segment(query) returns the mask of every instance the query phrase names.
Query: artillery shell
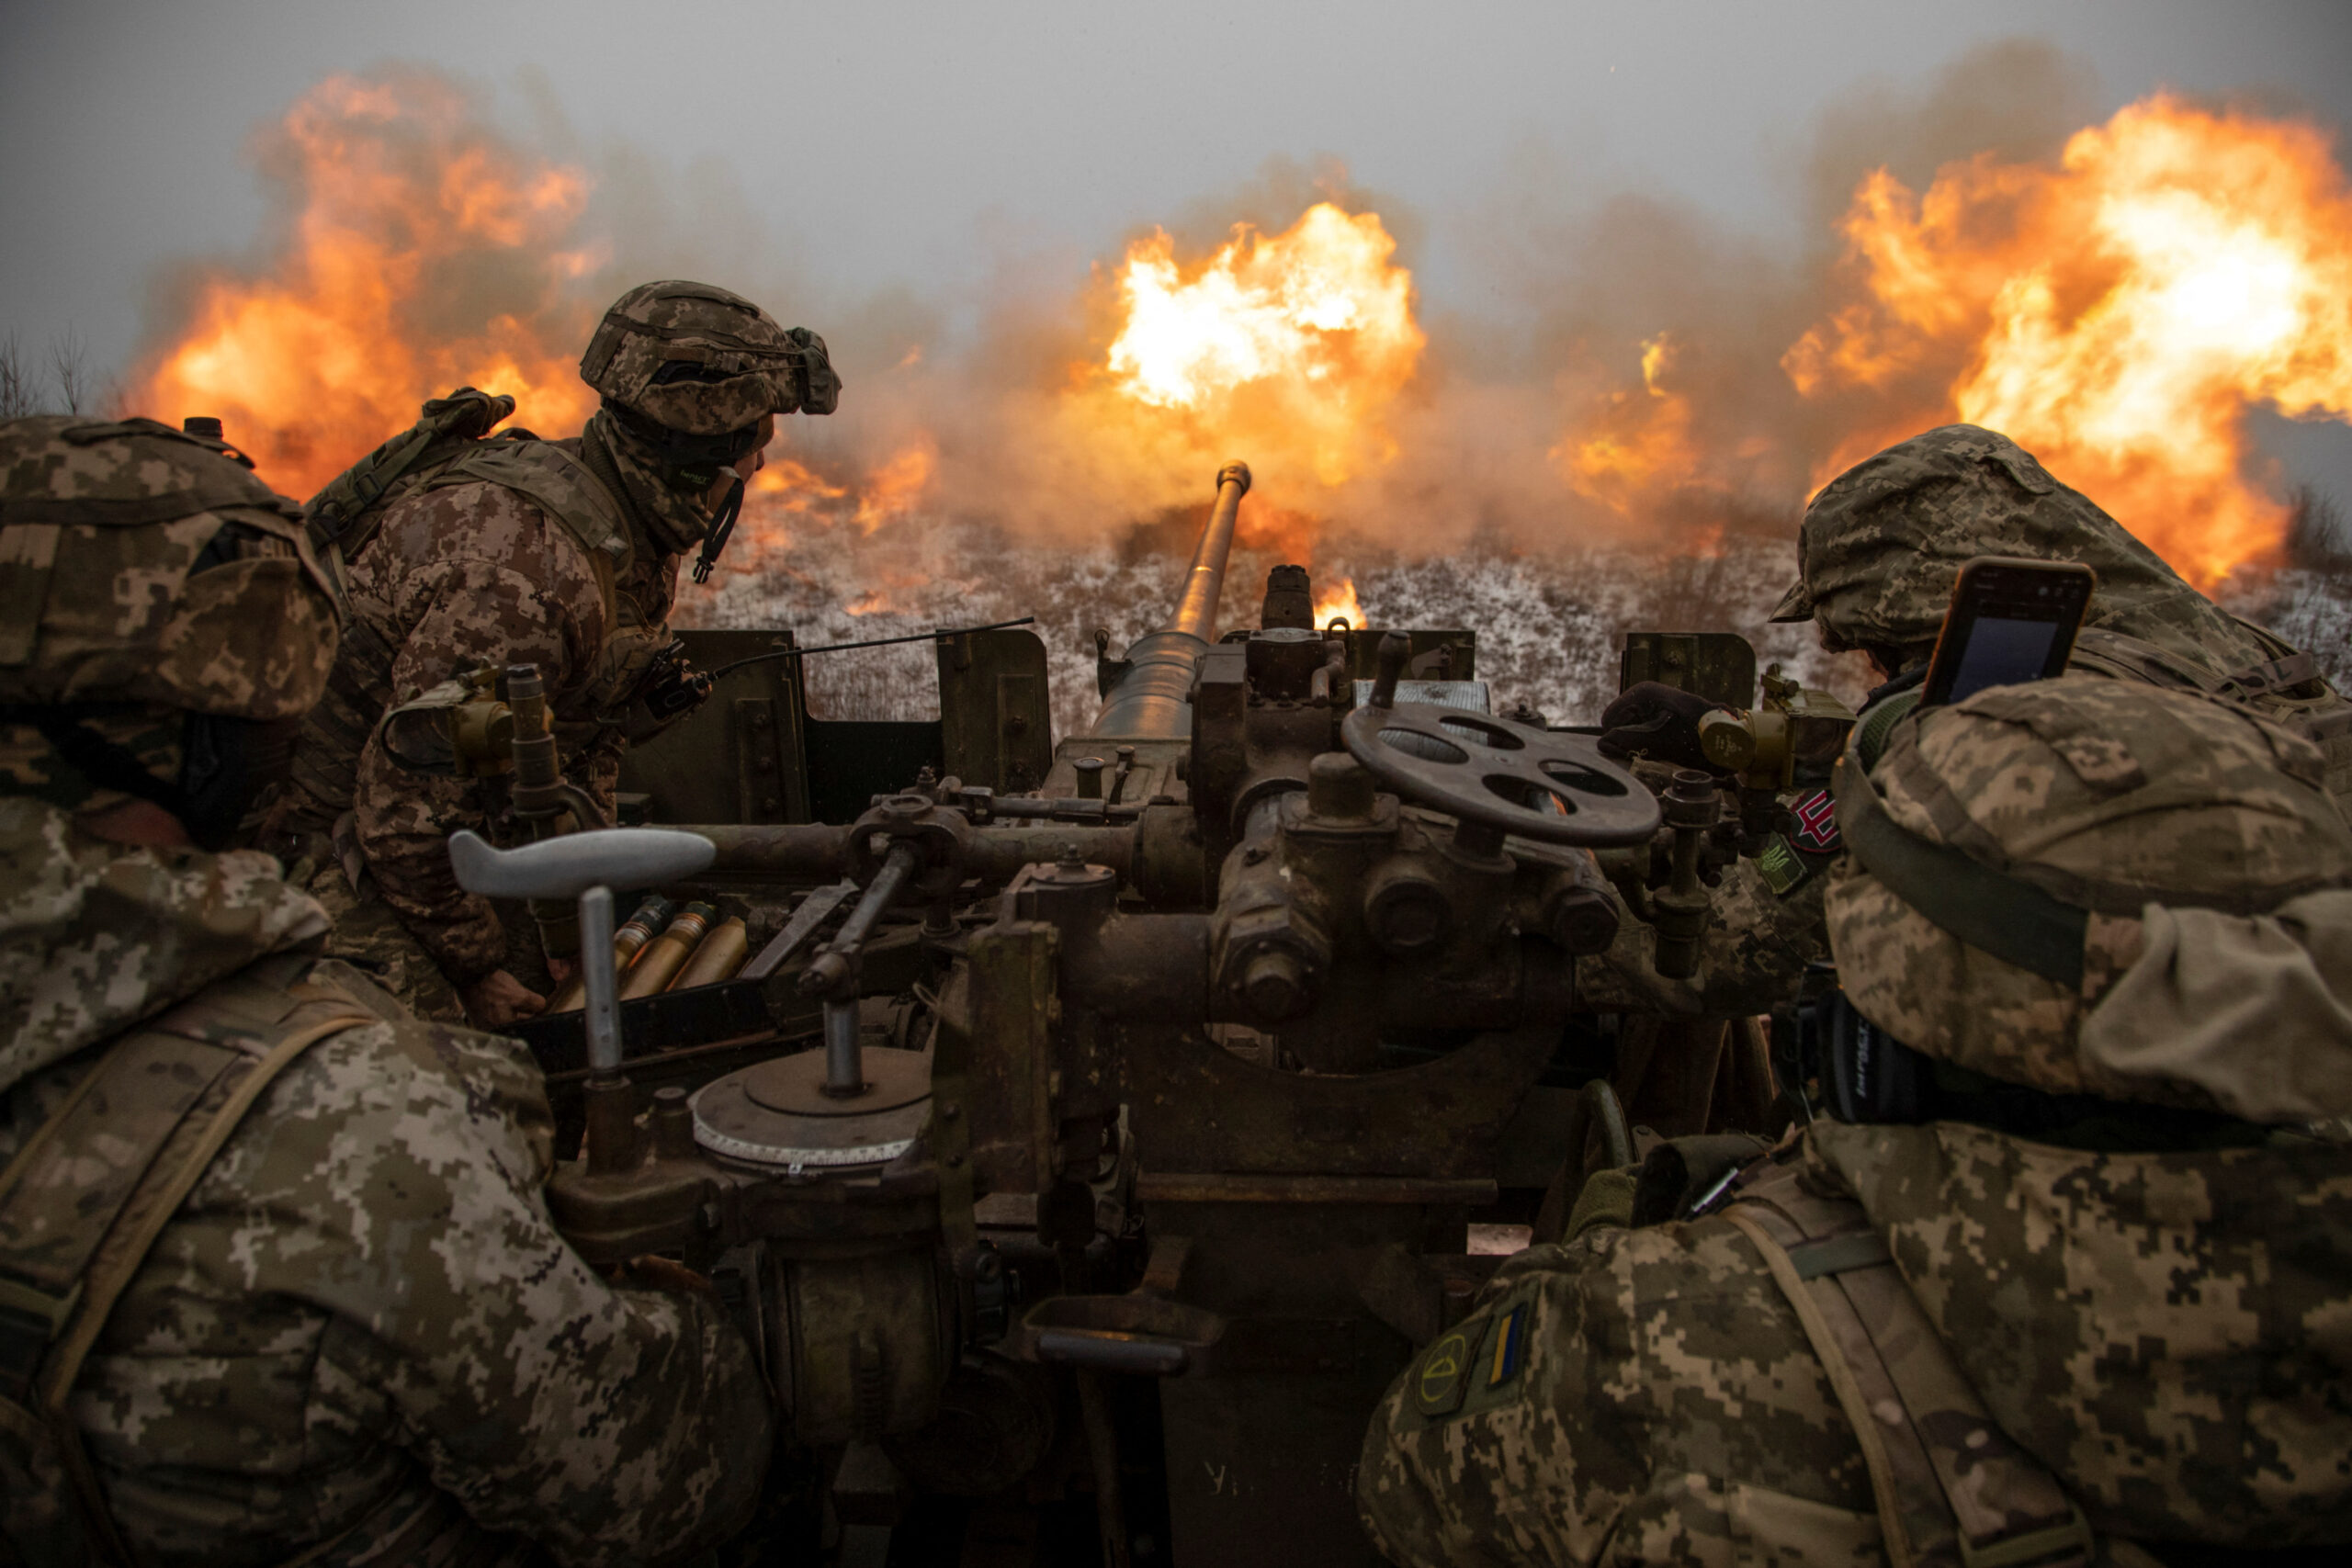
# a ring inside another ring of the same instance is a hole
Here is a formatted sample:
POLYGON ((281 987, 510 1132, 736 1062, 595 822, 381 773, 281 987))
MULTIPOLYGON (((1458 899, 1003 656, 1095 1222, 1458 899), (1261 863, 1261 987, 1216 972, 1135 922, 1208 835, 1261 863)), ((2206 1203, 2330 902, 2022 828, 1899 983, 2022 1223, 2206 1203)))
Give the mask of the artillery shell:
POLYGON ((662 935, 647 944, 621 979, 619 1000, 628 1001, 662 991, 686 963, 716 912, 708 904, 694 903, 679 913, 662 935))
POLYGON ((748 933, 743 919, 731 917, 710 931, 701 941, 691 959, 667 988, 674 991, 719 983, 729 978, 742 966, 748 957, 748 933))

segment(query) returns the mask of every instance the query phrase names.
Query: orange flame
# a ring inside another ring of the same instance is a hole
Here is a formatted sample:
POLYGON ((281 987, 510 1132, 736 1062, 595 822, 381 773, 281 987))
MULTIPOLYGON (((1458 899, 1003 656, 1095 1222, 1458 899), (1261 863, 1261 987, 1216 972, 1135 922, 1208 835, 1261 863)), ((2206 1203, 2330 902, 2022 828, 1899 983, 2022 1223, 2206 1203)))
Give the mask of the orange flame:
POLYGON ((1313 614, 1314 624, 1318 629, 1327 627, 1334 618, 1344 618, 1351 627, 1360 628, 1367 625, 1352 578, 1342 576, 1332 585, 1317 593, 1313 614))
POLYGON ((1688 396, 1663 386, 1664 377, 1674 362, 1678 346, 1670 334, 1662 333, 1642 344, 1642 392, 1612 392, 1600 412, 1595 433, 1565 439, 1548 453, 1577 491, 1625 514, 1638 496, 1655 486, 1674 484, 1687 479, 1696 468, 1697 455, 1690 436, 1693 412, 1688 396))
POLYGON ((935 465, 935 454, 927 443, 905 447, 867 476, 861 488, 853 521, 865 536, 910 513, 928 488, 935 465))
POLYGON ((2245 413, 2266 404, 2290 417, 2352 419, 2352 200, 2325 134, 2311 126, 2202 109, 2161 94, 2072 137, 2055 169, 1998 164, 1988 155, 1948 167, 1917 197, 1882 169, 1863 181, 1843 222, 1850 272, 1866 290, 1801 337, 1781 365, 1804 397, 1896 387, 1917 373, 1951 375, 1940 406, 1880 414, 1849 434, 1815 476, 1824 480, 1888 441, 1951 418, 2002 430, 2109 511, 2193 581, 2211 585, 2278 547, 2288 510, 2256 480, 2245 413))
MULTIPOLYGON (((1310 208, 1286 231, 1268 238, 1245 223, 1208 260, 1190 267, 1179 264, 1171 238, 1159 231, 1131 245, 1117 277, 1120 326, 1100 369, 1125 409, 1097 410, 1104 429, 1133 421, 1153 434, 1189 435, 1201 452, 1248 456, 1258 474, 1291 494, 1308 483, 1332 488, 1396 454, 1384 417, 1417 367, 1426 338, 1414 320, 1411 274, 1391 261, 1396 245, 1375 212, 1351 214, 1324 201, 1310 208)), ((1187 454, 1185 478, 1196 481, 1197 454, 1187 454)))
POLYGON ((380 441, 413 422, 423 399, 467 384, 515 396, 522 419, 544 434, 571 434, 594 405, 577 372, 577 349, 594 318, 574 288, 599 262, 594 249, 567 243, 586 203, 587 181, 578 170, 516 156, 475 122, 463 94, 428 75, 404 73, 376 80, 332 76, 297 103, 276 132, 273 155, 300 208, 268 276, 216 273, 200 280, 185 329, 134 376, 130 404, 173 423, 187 413, 215 413, 276 488, 303 497, 380 441), (499 299, 468 301, 470 281, 485 272, 502 280, 499 299))

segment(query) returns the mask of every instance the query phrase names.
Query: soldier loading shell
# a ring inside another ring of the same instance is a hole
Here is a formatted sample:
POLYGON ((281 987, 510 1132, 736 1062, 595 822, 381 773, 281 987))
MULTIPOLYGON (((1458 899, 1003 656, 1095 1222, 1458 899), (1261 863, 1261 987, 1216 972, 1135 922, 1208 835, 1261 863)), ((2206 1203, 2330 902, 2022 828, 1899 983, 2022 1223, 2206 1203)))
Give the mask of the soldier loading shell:
POLYGON ((295 511, 208 443, 151 422, 45 418, 0 423, 0 1559, 30 1563, 289 1562, 325 1567, 518 1560, 536 1543, 563 1564, 639 1562, 716 1546, 752 1508, 768 1450, 769 1411, 748 1349, 711 1299, 609 1285, 555 1234, 543 1203, 553 1132, 541 1075, 514 1042, 416 1022, 349 966, 318 959, 327 915, 264 853, 198 848, 227 839, 266 768, 272 734, 317 701, 336 652, 335 606, 295 511))
MULTIPOLYGON (((2312 739, 2327 758, 2327 790, 2340 805, 2352 800, 2352 705, 2331 688, 2308 655, 2214 605, 2086 496, 2063 484, 2006 435, 1963 423, 1930 430, 1882 451, 1831 480, 1809 504, 1798 540, 1802 576, 1774 611, 1775 621, 1814 621, 1825 649, 1865 652, 1883 682, 1868 694, 1852 744, 1869 758, 1916 700, 1962 565, 1988 555, 2082 562, 2098 578, 2069 671, 2155 684, 2240 705, 2312 739)), ((1807 964, 1824 957, 1821 899, 1839 849, 1825 777, 1799 782, 1778 845, 1726 868, 1712 897, 1698 976, 1687 983, 1660 980, 1652 965, 1650 928, 1631 920, 1610 953, 1578 961, 1578 990, 1595 1005, 1686 1015, 1759 1014, 1794 998, 1807 964)), ((1713 705, 1690 694, 1653 685, 1627 693, 1604 714, 1604 751, 1706 768, 1695 726, 1713 705)))
MULTIPOLYGON (((426 776, 402 768, 375 731, 385 712, 473 669, 536 663, 548 692, 570 778, 609 819, 620 754, 686 709, 649 705, 649 688, 667 680, 668 620, 682 556, 699 546, 698 579, 718 557, 779 413, 831 413, 840 391, 821 339, 803 329, 785 330, 748 300, 705 284, 668 281, 632 288, 606 312, 581 363, 604 404, 576 441, 489 441, 438 469, 383 514, 348 565, 349 618, 343 652, 295 751, 290 785, 264 841, 289 860, 309 853, 316 869, 309 884, 335 914, 334 953, 368 964, 422 1013, 495 1028, 539 1010, 541 998, 507 970, 507 934, 492 905, 458 888, 445 853, 449 832, 498 821, 506 808, 492 782, 426 776)), ((557 979, 567 974, 566 953, 550 943, 557 979)))
POLYGON ((1534 1247, 1505 1265, 1469 1319, 1431 1344, 1392 1390, 1368 1437, 1359 1488, 1367 1528, 1397 1564, 1750 1561, 2147 1563, 2352 1541, 2352 1148, 2305 1130, 2352 1109, 2352 833, 2329 797, 2320 748, 2245 708, 2132 682, 2073 677, 1991 690, 1893 725, 1875 768, 1842 763, 1836 797, 1848 852, 1828 886, 1827 925, 1844 988, 1815 1045, 1826 1112, 1767 1157, 1742 1165, 1717 1138, 1663 1145, 1638 1170, 1588 1184, 1564 1245, 1534 1247))

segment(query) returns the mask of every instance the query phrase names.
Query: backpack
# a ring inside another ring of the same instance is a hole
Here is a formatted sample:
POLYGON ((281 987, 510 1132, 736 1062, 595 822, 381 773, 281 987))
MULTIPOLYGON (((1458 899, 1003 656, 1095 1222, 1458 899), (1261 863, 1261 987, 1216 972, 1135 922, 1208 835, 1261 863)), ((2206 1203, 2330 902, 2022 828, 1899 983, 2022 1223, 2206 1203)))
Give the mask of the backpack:
MULTIPOLYGON (((325 486, 302 507, 313 545, 322 554, 334 549, 344 565, 356 559, 374 536, 385 512, 488 438, 492 428, 514 412, 514 399, 466 387, 423 404, 417 423, 387 440, 325 486)), ((535 439, 528 431, 508 430, 496 439, 535 439)))

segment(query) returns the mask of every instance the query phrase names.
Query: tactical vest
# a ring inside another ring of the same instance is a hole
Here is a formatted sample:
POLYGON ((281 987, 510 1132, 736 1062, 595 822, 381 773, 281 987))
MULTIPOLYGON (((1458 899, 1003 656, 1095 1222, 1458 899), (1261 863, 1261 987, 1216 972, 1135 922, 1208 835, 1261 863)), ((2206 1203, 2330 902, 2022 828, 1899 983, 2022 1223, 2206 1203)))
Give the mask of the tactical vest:
POLYGON ((599 476, 591 461, 548 443, 532 441, 480 447, 435 477, 425 489, 476 482, 493 482, 528 497, 569 531, 586 554, 595 572, 605 614, 605 634, 594 671, 573 693, 561 694, 555 705, 560 718, 576 721, 602 717, 626 702, 669 637, 665 625, 648 625, 639 605, 616 587, 636 562, 633 536, 617 499, 618 475, 599 476))
POLYGON ((2091 626, 2079 632, 2068 669, 2140 682, 2163 688, 2193 691, 2238 704, 2319 744, 2326 759, 2325 788, 2340 806, 2352 812, 2352 705, 2322 677, 2314 659, 2257 626, 2240 621, 2240 626, 2272 659, 2218 676, 2140 638, 2091 626))
MULTIPOLYGON (((567 719, 616 708, 668 639, 665 626, 647 626, 638 607, 616 588, 634 563, 633 538, 619 501, 582 458, 552 443, 519 438, 478 444, 417 484, 413 493, 473 483, 497 484, 526 497, 572 536, 592 564, 605 614, 606 635, 591 678, 559 705, 559 716, 567 719)), ((391 671, 400 651, 366 617, 355 615, 346 621, 342 649, 321 702, 307 721, 293 769, 306 804, 288 827, 324 831, 354 798, 360 755, 394 697, 391 671)))
POLYGON ((65 1565, 132 1562, 107 1510, 103 1491, 66 1400, 115 1303, 167 1224, 265 1089, 311 1044, 378 1017, 346 991, 300 977, 311 960, 283 954, 220 982, 113 1042, 0 1176, 0 1540, 22 1562, 65 1565))
POLYGON ((2086 1568, 2098 1556, 2093 1532, 2060 1482, 1997 1427, 1896 1269, 1887 1247, 1857 1201, 1806 1190, 1795 1164, 1768 1161, 1745 1171, 1724 1214, 1753 1244, 1795 1313, 1823 1366, 1865 1459, 1889 1561, 1926 1568, 1973 1568, 1991 1564, 2057 1568, 2086 1568))
MULTIPOLYGON (((345 564, 356 559, 375 535, 386 511, 482 441, 491 428, 514 412, 514 399, 483 393, 469 387, 425 403, 415 424, 385 441, 320 491, 302 508, 314 547, 323 556, 331 550, 345 564)), ((509 430, 497 439, 534 439, 527 431, 509 430)))

